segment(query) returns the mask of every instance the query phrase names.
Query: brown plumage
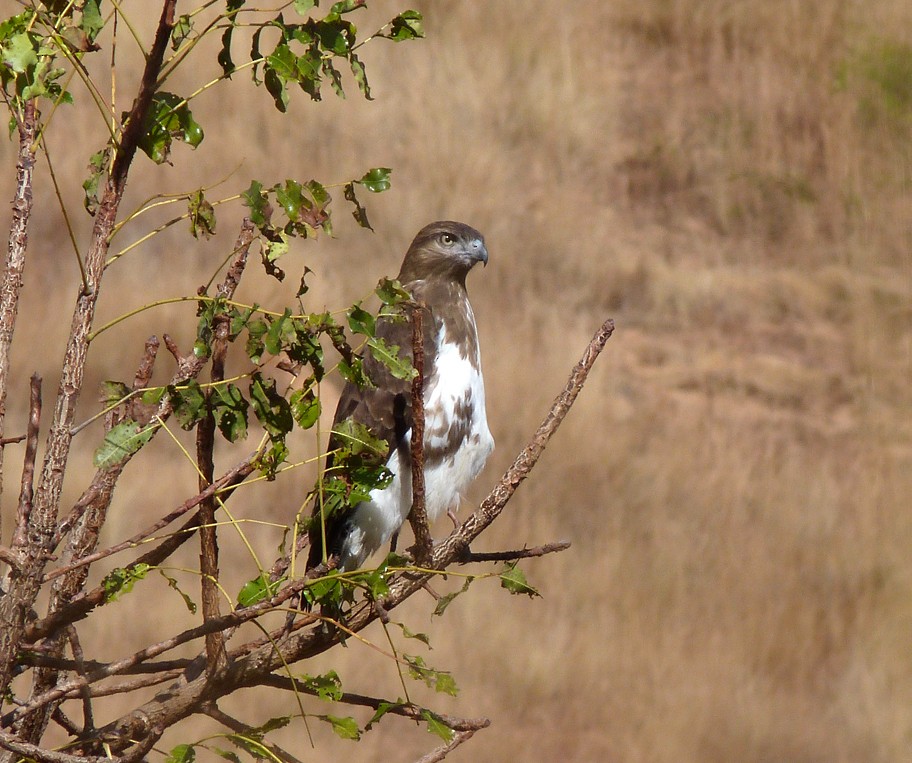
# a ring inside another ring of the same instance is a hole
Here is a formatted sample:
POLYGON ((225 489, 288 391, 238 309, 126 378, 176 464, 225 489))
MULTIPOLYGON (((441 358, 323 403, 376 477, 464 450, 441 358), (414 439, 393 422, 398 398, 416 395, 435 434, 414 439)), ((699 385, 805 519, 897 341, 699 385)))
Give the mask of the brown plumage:
MULTIPOLYGON (((415 300, 427 306, 424 323, 426 429, 424 446, 428 517, 432 520, 458 502, 459 494, 481 469, 494 444, 487 426, 476 326, 466 290, 466 276, 477 262, 487 263, 488 254, 481 234, 463 223, 443 221, 430 224, 417 233, 403 260, 398 279, 415 300)), ((395 378, 383 364, 369 355, 364 358, 364 367, 375 386, 360 389, 350 382, 345 386, 336 411, 334 425, 350 417, 390 444, 386 463, 394 475, 393 484, 342 515, 326 518, 327 555, 338 555, 342 569, 356 569, 395 533, 405 520, 411 505, 411 490, 409 437, 412 424, 410 381, 395 378)), ((412 358, 410 324, 378 319, 376 333, 390 345, 398 345, 401 356, 412 358)), ((310 532, 309 568, 320 562, 324 557, 319 506, 315 506, 310 532)), ((339 444, 330 438, 330 451, 339 444)))

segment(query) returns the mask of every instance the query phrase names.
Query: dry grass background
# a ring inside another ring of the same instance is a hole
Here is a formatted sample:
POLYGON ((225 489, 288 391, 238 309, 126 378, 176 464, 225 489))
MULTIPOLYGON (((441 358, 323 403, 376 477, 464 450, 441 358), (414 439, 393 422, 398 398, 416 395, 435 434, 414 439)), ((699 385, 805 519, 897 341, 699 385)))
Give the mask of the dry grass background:
MULTIPOLYGON (((381 274, 393 274, 410 237, 424 222, 443 217, 465 220, 486 233, 492 262, 469 283, 482 335, 491 422, 499 447, 472 497, 482 497, 532 430, 594 328, 610 314, 618 327, 578 404, 535 473, 481 545, 488 548, 569 538, 572 550, 525 566, 544 600, 509 599, 494 583, 479 583, 438 622, 428 622, 429 599, 410 603, 411 624, 432 634, 431 665, 454 670, 462 697, 439 708, 492 718, 493 726, 452 755, 452 760, 787 761, 896 761, 912 759, 912 561, 912 416, 912 12, 905 0, 788 2, 641 0, 485 4, 436 1, 417 4, 426 16, 427 41, 395 47, 375 42, 364 55, 377 101, 295 102, 288 118, 274 119, 270 102, 243 83, 204 95, 194 110, 211 137, 195 153, 176 147, 176 169, 146 169, 130 182, 132 204, 163 188, 178 192, 220 178, 243 162, 224 192, 288 177, 345 180, 371 166, 393 166, 394 190, 369 200, 375 236, 337 222, 338 239, 299 245, 287 262, 293 281, 304 262, 316 271, 312 305, 341 307, 368 292, 381 274)), ((34 226, 9 431, 20 425, 28 373, 41 370, 50 395, 75 289, 76 265, 45 187, 34 226)), ((112 267, 100 310, 102 321, 156 298, 190 293, 209 276, 234 235, 232 215, 222 213, 219 238, 204 245, 173 229, 112 267)), ((129 470, 115 501, 107 539, 121 538, 194 489, 195 477, 178 450, 163 437, 129 470)), ((140 590, 106 610, 86 649, 117 656, 189 616, 163 583, 147 581, 165 612, 150 613, 140 590)), ((187 342, 189 309, 160 308, 133 319, 95 342, 91 378, 127 377, 147 334, 171 331, 187 342)), ((339 754, 364 761, 410 761, 435 743, 424 731, 393 720, 339 754)), ((234 498, 238 515, 287 524, 312 478, 304 473, 234 498)), ((78 192, 87 156, 103 142, 95 122, 76 120, 51 143, 56 167, 69 193, 78 192)), ((391 664, 356 643, 332 660, 350 690, 401 693, 391 664)), ((225 705, 254 722, 295 710, 289 697, 264 691, 225 705)), ((227 532, 223 565, 229 591, 251 576, 252 562, 227 532)), ((240 298, 276 307, 291 303, 291 289, 252 278, 240 298)), ((312 753, 300 723, 279 739, 304 759, 335 754, 322 728, 312 753)), ((71 500, 84 482, 99 430, 88 429, 67 486, 71 500)), ((269 560, 280 535, 274 527, 247 526, 259 554, 269 560)), ((366 30, 402 5, 376 1, 358 25, 366 30)), ((181 580, 192 589, 194 556, 188 552, 181 580)), ((180 86, 198 85, 210 74, 194 70, 180 86)), ((6 505, 15 494, 16 474, 6 474, 6 505)), ((12 167, 13 144, 1 144, 4 167, 12 167)), ((313 440, 301 438, 295 456, 312 452, 313 440)), ((6 199, 13 193, 9 169, 0 181, 6 199)))

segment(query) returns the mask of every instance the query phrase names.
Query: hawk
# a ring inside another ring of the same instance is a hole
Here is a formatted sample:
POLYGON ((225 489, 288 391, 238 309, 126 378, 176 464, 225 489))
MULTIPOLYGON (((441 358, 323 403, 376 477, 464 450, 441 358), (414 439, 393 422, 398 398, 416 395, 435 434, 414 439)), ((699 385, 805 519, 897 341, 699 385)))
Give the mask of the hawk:
MULTIPOLYGON (((482 234, 465 224, 440 220, 423 227, 414 238, 404 258, 397 280, 416 302, 424 304, 424 403, 425 413, 424 460, 426 507, 429 523, 457 506, 462 493, 481 470, 495 445, 486 420, 485 397, 476 324, 466 288, 466 276, 477 263, 487 264, 488 255, 482 234)), ((411 459, 411 381, 395 378, 384 365, 367 355, 363 363, 374 386, 360 388, 349 381, 343 391, 334 418, 334 424, 350 418, 389 444, 386 466, 393 476, 389 486, 371 491, 369 499, 337 515, 322 518, 319 504, 315 505, 311 524, 308 569, 324 560, 323 538, 326 537, 326 557, 337 556, 340 570, 360 569, 366 559, 394 536, 406 520, 412 505, 411 459)), ((406 322, 379 318, 375 332, 389 344, 399 346, 401 355, 412 358, 411 326, 406 322)), ((331 436, 329 452, 339 445, 331 436)))

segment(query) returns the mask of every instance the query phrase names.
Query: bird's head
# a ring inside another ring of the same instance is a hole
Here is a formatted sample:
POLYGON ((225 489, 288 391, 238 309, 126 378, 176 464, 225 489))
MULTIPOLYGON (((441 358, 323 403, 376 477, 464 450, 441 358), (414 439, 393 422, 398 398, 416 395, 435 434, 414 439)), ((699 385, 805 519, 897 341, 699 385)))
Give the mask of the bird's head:
POLYGON ((466 275, 477 262, 488 263, 488 254, 483 237, 478 231, 462 223, 450 221, 439 221, 430 224, 421 229, 412 242, 405 256, 399 276, 400 282, 407 283, 419 280, 442 279, 451 279, 464 284, 466 275))

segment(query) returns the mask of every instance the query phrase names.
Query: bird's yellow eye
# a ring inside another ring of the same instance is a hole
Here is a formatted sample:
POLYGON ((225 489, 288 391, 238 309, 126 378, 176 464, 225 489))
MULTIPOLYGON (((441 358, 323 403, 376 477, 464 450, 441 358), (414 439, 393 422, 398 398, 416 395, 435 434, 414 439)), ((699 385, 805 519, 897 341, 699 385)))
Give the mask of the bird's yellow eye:
POLYGON ((456 242, 456 237, 449 233, 442 233, 440 236, 440 240, 443 245, 450 246, 456 242))

